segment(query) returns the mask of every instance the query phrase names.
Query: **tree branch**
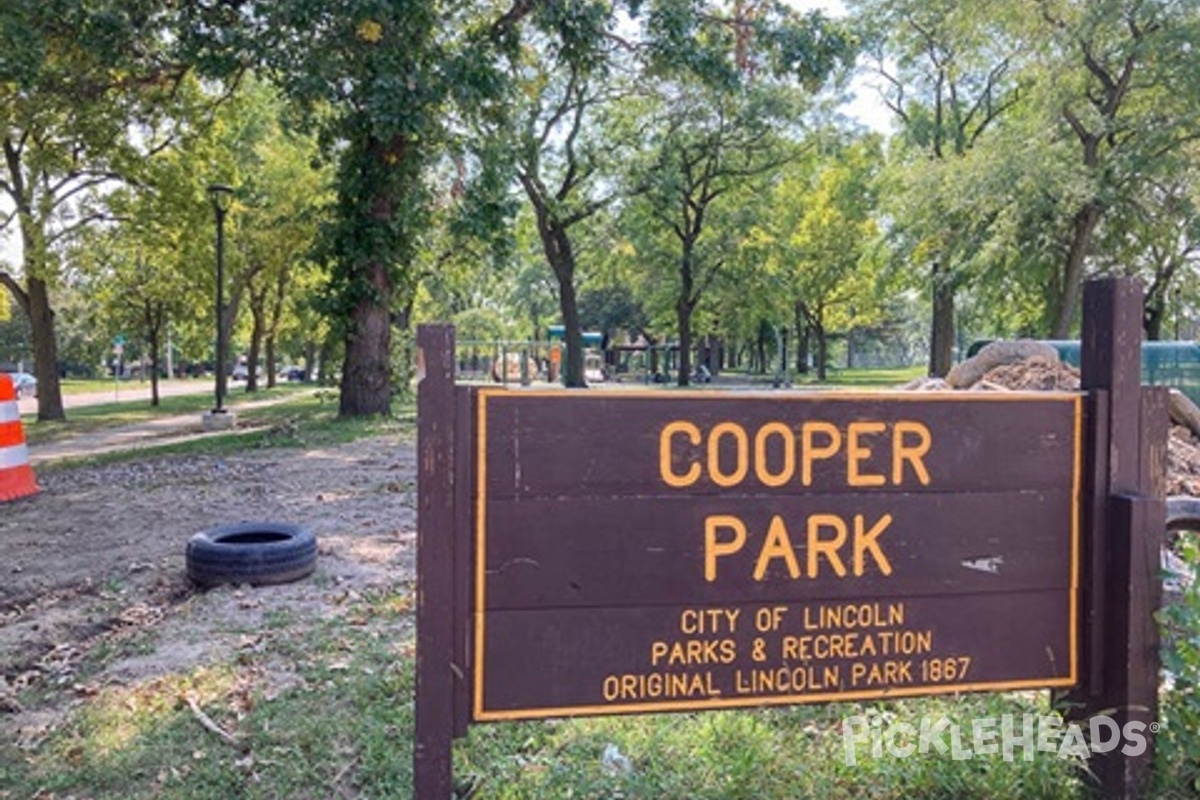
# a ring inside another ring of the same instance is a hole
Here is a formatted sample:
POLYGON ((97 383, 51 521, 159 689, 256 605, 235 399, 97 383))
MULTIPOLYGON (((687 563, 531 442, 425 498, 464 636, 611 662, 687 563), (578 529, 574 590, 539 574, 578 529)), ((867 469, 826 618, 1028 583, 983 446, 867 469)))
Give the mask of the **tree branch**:
POLYGON ((111 222, 127 222, 130 218, 120 215, 112 215, 102 212, 94 212, 79 218, 73 223, 61 228, 46 238, 47 247, 74 234, 79 230, 94 222, 102 221, 111 222))
POLYGON ((605 207, 609 205, 617 199, 618 194, 614 192, 608 196, 589 202, 573 213, 565 216, 561 218, 560 222, 564 228, 569 227, 597 213, 605 207))
POLYGON ((582 128, 584 114, 586 107, 583 88, 575 83, 576 70, 572 66, 572 83, 569 89, 573 88, 577 95, 573 104, 573 112, 571 126, 564 143, 563 149, 566 160, 567 168, 556 196, 558 202, 563 202, 581 179, 578 175, 579 166, 575 147, 575 143, 582 128))
POLYGON ((0 270, 0 285, 3 285, 22 309, 24 313, 28 316, 30 310, 29 305, 30 301, 27 293, 15 277, 5 270, 0 270))
POLYGON ((881 89, 877 89, 878 94, 886 106, 907 126, 910 122, 910 117, 903 107, 905 93, 903 84, 896 78, 881 67, 876 72, 894 87, 896 91, 896 97, 894 101, 881 89))
POLYGON ((969 142, 973 143, 987 126, 1015 102, 1015 99, 997 107, 992 104, 993 97, 998 88, 1000 81, 1008 69, 1010 62, 1008 58, 1004 58, 988 72, 984 86, 976 100, 963 118, 961 132, 966 135, 971 122, 978 113, 983 112, 983 118, 975 130, 968 135, 969 142))
POLYGON ((1092 135, 1086 128, 1081 121, 1068 106, 1064 104, 1062 111, 1063 116, 1066 120, 1079 140, 1084 143, 1088 142, 1091 139, 1092 135))
POLYGON ((73 171, 65 175, 62 179, 55 183, 47 186, 47 196, 55 198, 52 207, 56 208, 69 199, 80 192, 113 181, 124 181, 123 176, 115 172, 73 171), (59 192, 70 183, 86 176, 86 180, 82 180, 68 191, 60 195, 59 192))
POLYGON ((546 122, 537 140, 539 150, 544 149, 549 138, 555 128, 570 109, 572 97, 574 93, 574 86, 578 78, 578 71, 572 66, 567 85, 564 89, 562 100, 554 110, 546 122))
POLYGON ((1116 82, 1106 68, 1096 59, 1089 43, 1081 40, 1079 43, 1085 66, 1088 70, 1102 85, 1106 96, 1110 95, 1116 88, 1116 82))
POLYGON ((509 33, 527 16, 533 11, 537 4, 537 0, 515 0, 512 6, 491 25, 490 36, 494 39, 501 38, 509 33))

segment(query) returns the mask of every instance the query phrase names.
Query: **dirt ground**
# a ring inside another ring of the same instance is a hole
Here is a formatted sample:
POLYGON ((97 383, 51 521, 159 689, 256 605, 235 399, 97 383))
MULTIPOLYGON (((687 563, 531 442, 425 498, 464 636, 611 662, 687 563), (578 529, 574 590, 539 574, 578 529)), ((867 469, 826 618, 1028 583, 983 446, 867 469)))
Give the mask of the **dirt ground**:
POLYGON ((103 684, 127 683, 212 662, 234 652, 244 634, 281 609, 298 618, 337 616, 346 600, 374 587, 412 585, 415 569, 416 505, 414 444, 396 437, 382 437, 324 450, 279 449, 234 457, 186 457, 150 458, 103 466, 40 471, 41 494, 6 504, 0 517, 0 734, 33 743, 46 734, 70 706, 60 695, 84 697, 103 684), (284 586, 219 588, 206 592, 195 591, 185 576, 185 544, 191 535, 212 525, 251 520, 283 521, 309 526, 318 538, 318 567, 313 577, 284 586), (148 631, 153 634, 153 647, 121 649, 83 683, 78 670, 90 652, 148 631), (59 699, 37 708, 23 708, 17 693, 28 687, 49 689, 59 699))

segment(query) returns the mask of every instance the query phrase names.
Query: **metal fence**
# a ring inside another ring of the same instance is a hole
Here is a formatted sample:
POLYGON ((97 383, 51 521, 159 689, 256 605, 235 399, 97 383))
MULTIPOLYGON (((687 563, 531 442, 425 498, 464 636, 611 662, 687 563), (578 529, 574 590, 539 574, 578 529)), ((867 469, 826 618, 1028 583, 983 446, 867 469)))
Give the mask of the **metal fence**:
MULTIPOLYGON (((1195 403, 1200 404, 1200 345, 1193 341, 1154 341, 1142 343, 1141 354, 1142 384, 1177 388, 1195 403)), ((1080 341, 1048 341, 1058 352, 1063 361, 1076 367, 1080 367, 1080 341)))

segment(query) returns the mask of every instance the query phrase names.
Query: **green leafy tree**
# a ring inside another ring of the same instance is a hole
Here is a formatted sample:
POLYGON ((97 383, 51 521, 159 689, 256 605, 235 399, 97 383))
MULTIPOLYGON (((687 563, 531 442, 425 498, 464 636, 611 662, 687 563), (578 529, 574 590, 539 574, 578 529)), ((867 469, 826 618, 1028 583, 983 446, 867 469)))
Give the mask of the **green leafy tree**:
MULTIPOLYGON (((532 248, 526 247, 531 257, 518 250, 517 240, 530 238, 517 232, 529 228, 529 217, 516 217, 516 226, 503 224, 517 215, 516 194, 506 182, 502 187, 496 182, 504 172, 496 171, 481 182, 492 186, 482 189, 478 179, 468 192, 467 174, 472 160, 476 169, 493 170, 497 167, 456 148, 444 159, 446 176, 437 182, 447 187, 433 203, 431 225, 423 233, 415 265, 420 285, 412 306, 399 309, 398 314, 416 319, 444 319, 457 321, 462 315, 484 310, 507 315, 513 321, 503 338, 532 337, 539 326, 539 297, 524 298, 521 291, 528 286, 529 266, 532 261, 538 276, 545 278, 536 268, 542 265, 532 248), (527 313, 532 315, 531 330, 524 331, 519 322, 527 313)), ((460 338, 474 338, 460 327, 460 338)))
POLYGON ((929 374, 944 375, 952 364, 956 322, 955 317, 956 295, 975 273, 973 258, 987 235, 988 220, 982 210, 964 203, 956 179, 969 155, 986 143, 986 137, 1017 105, 1022 95, 1018 75, 1023 60, 1022 41, 1012 30, 1018 4, 966 2, 958 0, 864 0, 852 6, 867 32, 873 69, 882 81, 882 98, 899 123, 901 134, 893 181, 896 202, 890 204, 893 242, 914 266, 925 271, 932 305, 929 374))
POLYGON ((0 231, 17 235, 23 258, 19 271, 0 271, 0 279, 30 320, 39 390, 39 420, 60 420, 65 417, 59 381, 59 358, 52 295, 62 273, 64 255, 75 237, 90 225, 112 217, 104 202, 105 192, 122 183, 136 182, 147 156, 175 141, 180 132, 172 122, 185 116, 179 109, 196 98, 195 93, 179 90, 190 71, 191 58, 200 54, 200 43, 181 33, 185 18, 200 28, 211 26, 216 9, 135 2, 100 2, 13 0, 0 8, 0 126, 3 164, 0 168, 0 192, 8 198, 12 211, 0 211, 0 231))
POLYGON ((884 280, 881 262, 871 244, 878 236, 875 201, 876 177, 883 161, 879 141, 875 136, 846 146, 826 158, 806 160, 785 172, 772 197, 773 213, 766 217, 754 232, 752 247, 764 257, 763 277, 777 295, 791 299, 796 331, 808 331, 815 340, 815 362, 819 381, 827 378, 830 331, 849 331, 853 326, 868 327, 883 320, 886 299, 893 292, 884 280))
POLYGON ((623 333, 645 336, 648 331, 647 312, 628 283, 596 284, 586 286, 580 295, 580 315, 584 325, 589 329, 601 331, 609 341, 615 341, 623 333))
POLYGON ((525 3, 503 11, 459 0, 381 4, 364 0, 297 0, 280 3, 263 1, 253 4, 253 41, 271 77, 305 113, 329 159, 335 163, 335 199, 323 238, 323 260, 328 264, 330 281, 323 298, 323 309, 338 324, 345 349, 341 380, 340 412, 344 417, 386 413, 390 410, 393 309, 411 309, 419 271, 414 267, 423 232, 429 228, 432 203, 429 179, 447 141, 453 103, 473 109, 495 103, 500 82, 494 67, 496 50, 509 45, 515 27, 530 10, 525 3))
MULTIPOLYGON (((207 331, 206 342, 212 342, 212 227, 204 177, 213 154, 206 132, 195 129, 176 146, 166 147, 146 158, 139 171, 139 183, 114 189, 105 199, 106 208, 119 222, 86 231, 69 254, 70 280, 92 299, 92 335, 104 351, 116 335, 127 336, 130 355, 135 351, 149 361, 152 405, 159 405, 159 376, 164 370, 168 335, 171 325, 182 335, 189 327, 207 331), (201 321, 194 318, 200 308, 208 312, 201 321)), ((175 123, 184 127, 186 119, 175 123)))
POLYGON ((237 117, 250 124, 240 126, 231 148, 238 154, 239 202, 237 246, 241 267, 233 276, 232 296, 236 304, 244 300, 249 316, 246 392, 257 391, 260 371, 265 373, 268 386, 274 386, 278 369, 278 343, 287 316, 310 298, 296 295, 312 282, 298 278, 317 269, 312 260, 324 209, 328 208, 328 173, 312 168, 317 152, 314 140, 287 130, 279 124, 283 108, 266 86, 251 86, 257 97, 238 110, 237 117))
POLYGON ((1096 258, 1099 269, 1109 274, 1122 274, 1142 278, 1145 288, 1143 327, 1146 338, 1159 341, 1168 332, 1169 312, 1174 309, 1176 323, 1180 316, 1183 288, 1195 286, 1200 259, 1200 209, 1196 206, 1200 196, 1200 163, 1194 157, 1178 173, 1145 183, 1138 195, 1122 205, 1126 208, 1119 223, 1101 226, 1096 258))
POLYGON ((777 133, 795 126, 808 94, 820 87, 840 64, 852 57, 850 39, 820 15, 800 16, 781 5, 766 3, 735 3, 731 9, 719 4, 666 2, 652 7, 648 17, 652 55, 647 64, 648 102, 647 146, 637 167, 647 174, 647 191, 641 200, 658 227, 672 238, 673 307, 679 350, 677 384, 687 386, 691 379, 695 313, 706 295, 729 268, 750 223, 747 199, 797 152, 794 141, 777 133))
POLYGON ((693 316, 708 290, 728 267, 727 255, 737 249, 748 220, 739 218, 746 195, 792 156, 789 146, 773 134, 781 116, 769 96, 713 96, 702 90, 685 90, 666 100, 667 114, 659 143, 653 152, 651 188, 644 199, 656 224, 670 233, 673 240, 675 325, 679 346, 677 385, 688 386, 692 374, 693 316))
POLYGON ((0 361, 11 367, 22 366, 31 359, 32 349, 32 338, 28 319, 21 312, 14 298, 6 297, 7 302, 0 303, 0 361))
POLYGON ((1042 128, 1042 140, 1060 140, 1071 143, 1072 179, 1053 188, 1051 253, 1056 263, 1045 282, 1047 324, 1054 338, 1068 337, 1077 314, 1084 281, 1101 239, 1117 240, 1100 229, 1107 223, 1119 229, 1131 206, 1151 192, 1150 186, 1184 170, 1190 158, 1187 147, 1200 136, 1200 91, 1194 77, 1200 73, 1200 53, 1194 45, 1200 30, 1200 9, 1194 3, 1146 2, 1139 0, 1103 0, 1096 2, 1037 0, 1037 39, 1040 43, 1036 112, 1028 120, 1042 128))
POLYGON ((599 1, 570 3, 554 2, 538 5, 527 21, 521 49, 514 52, 510 65, 518 108, 513 119, 516 177, 533 211, 536 233, 555 279, 565 338, 564 383, 572 387, 584 387, 582 332, 578 304, 580 241, 585 227, 623 191, 611 181, 622 140, 603 128, 600 119, 623 90, 612 68, 619 52, 611 37, 617 24, 611 3, 599 1))

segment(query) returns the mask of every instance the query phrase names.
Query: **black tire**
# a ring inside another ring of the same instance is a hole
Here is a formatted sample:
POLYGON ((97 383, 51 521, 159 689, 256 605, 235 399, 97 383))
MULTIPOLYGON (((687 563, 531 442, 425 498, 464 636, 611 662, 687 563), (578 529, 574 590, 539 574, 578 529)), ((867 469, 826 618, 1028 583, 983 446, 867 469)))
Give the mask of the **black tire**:
POLYGON ((1167 531, 1200 531, 1200 498, 1183 495, 1167 497, 1166 506, 1167 531))
MULTIPOLYGON (((1181 559, 1176 552, 1177 544, 1169 535, 1163 549, 1162 559, 1163 575, 1163 603, 1167 606, 1180 604, 1192 589, 1196 579, 1196 570, 1181 559)), ((1166 530, 1168 534, 1184 532, 1200 532, 1200 499, 1186 495, 1168 497, 1166 501, 1166 530)))
POLYGON ((193 535, 187 544, 186 557, 188 576, 200 586, 212 586, 224 583, 261 585, 291 582, 311 574, 315 570, 317 551, 315 535, 307 528, 287 523, 273 522, 244 522, 217 526, 193 535))

